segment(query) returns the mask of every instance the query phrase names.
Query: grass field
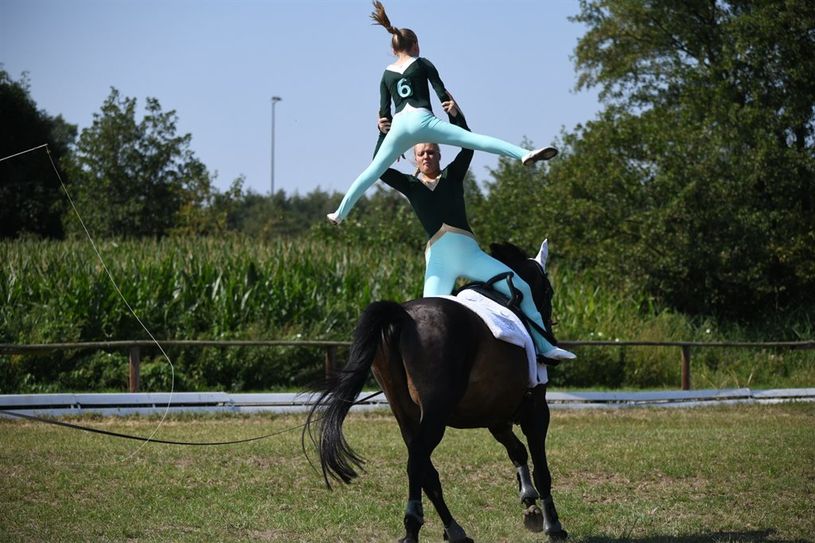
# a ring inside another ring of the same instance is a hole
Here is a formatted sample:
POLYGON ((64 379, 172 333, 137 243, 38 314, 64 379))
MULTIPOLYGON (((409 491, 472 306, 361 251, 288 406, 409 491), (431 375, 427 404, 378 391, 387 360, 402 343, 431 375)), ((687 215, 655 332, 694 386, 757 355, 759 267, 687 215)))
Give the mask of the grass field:
MULTIPOLYGON (((29 422, 0 420, 0 540, 20 542, 63 541, 180 541, 369 542, 394 541, 402 535, 401 520, 406 495, 405 452, 396 424, 389 414, 353 414, 346 425, 348 441, 367 458, 367 473, 351 485, 328 492, 301 452, 299 430, 254 443, 223 447, 184 447, 152 444, 140 449, 139 443, 29 422)), ((554 411, 548 449, 560 516, 573 541, 597 543, 636 542, 812 542, 815 532, 815 404, 785 404, 769 406, 714 407, 690 409, 631 409, 603 411, 554 411)), ((483 430, 449 430, 434 456, 451 509, 461 524, 477 542, 530 542, 546 538, 523 530, 512 468, 502 448, 483 430)), ((301 424, 303 416, 180 417, 165 421, 157 438, 188 440, 229 440, 264 434, 301 424)), ((83 418, 83 423, 111 430, 146 435, 155 428, 158 419, 83 418)), ((441 541, 442 527, 427 500, 423 541, 441 541)))

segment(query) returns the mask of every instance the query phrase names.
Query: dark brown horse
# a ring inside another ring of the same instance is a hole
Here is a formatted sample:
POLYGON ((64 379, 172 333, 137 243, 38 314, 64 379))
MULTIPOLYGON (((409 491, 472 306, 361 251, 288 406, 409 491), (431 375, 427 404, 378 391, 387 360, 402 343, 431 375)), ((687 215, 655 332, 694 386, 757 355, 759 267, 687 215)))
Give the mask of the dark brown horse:
MULTIPOLYGON (((455 542, 472 542, 451 514, 443 498, 439 476, 431 461, 431 454, 442 438, 447 426, 458 428, 488 428, 494 437, 505 446, 517 472, 521 500, 524 505, 524 523, 531 531, 545 531, 552 539, 566 539, 551 494, 551 478, 546 458, 545 443, 549 422, 545 384, 530 389, 527 358, 523 348, 495 339, 478 315, 458 303, 444 298, 423 298, 400 304, 386 301, 374 302, 365 309, 355 330, 348 363, 330 383, 310 412, 304 435, 309 435, 317 447, 327 486, 334 479, 347 483, 355 477, 362 460, 347 443, 342 432, 342 425, 352 404, 362 389, 371 369, 387 398, 408 450, 408 501, 404 518, 406 534, 401 542, 417 542, 423 521, 422 489, 433 504, 445 527, 445 539, 455 542), (527 450, 512 431, 513 424, 519 424, 526 437, 534 468, 534 485, 527 466, 527 450), (542 501, 543 511, 536 503, 542 501)), ((491 245, 492 255, 506 264, 528 283, 547 328, 551 331, 552 289, 545 271, 546 247, 546 241, 534 260, 512 245, 491 245)))

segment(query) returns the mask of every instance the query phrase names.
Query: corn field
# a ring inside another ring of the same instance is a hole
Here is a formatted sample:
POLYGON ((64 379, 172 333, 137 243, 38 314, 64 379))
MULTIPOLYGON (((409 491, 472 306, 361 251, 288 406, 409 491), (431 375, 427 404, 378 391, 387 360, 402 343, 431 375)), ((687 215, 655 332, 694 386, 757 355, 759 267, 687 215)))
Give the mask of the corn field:
MULTIPOLYGON (((406 300, 420 296, 424 269, 423 254, 400 247, 366 247, 305 239, 293 241, 263 242, 238 237, 221 239, 177 238, 154 241, 112 241, 99 244, 99 251, 116 285, 109 278, 89 242, 16 241, 0 243, 0 343, 35 343, 149 339, 115 288, 157 339, 317 339, 348 340, 359 314, 368 303, 379 299, 406 300)), ((577 340, 762 340, 737 327, 721 330, 711 321, 696 321, 658 307, 648 298, 605 288, 588 276, 572 272, 555 262, 550 274, 555 288, 554 312, 558 338, 577 340)), ((176 369, 176 390, 262 390, 300 387, 321 377, 322 353, 313 349, 280 347, 264 349, 175 349, 169 352, 176 369)), ((126 389, 127 361, 124 352, 63 352, 40 355, 0 356, 0 393, 126 389)), ((676 386, 679 375, 677 349, 619 349, 581 348, 578 362, 553 370, 553 381, 560 385, 614 387, 676 386)), ((788 383, 813 384, 812 352, 709 350, 695 354, 697 386, 781 386, 788 383)), ((145 390, 163 390, 169 386, 169 372, 162 357, 148 352, 142 366, 142 385, 145 390)), ((802 339, 813 330, 806 322, 797 334, 783 339, 802 339)))

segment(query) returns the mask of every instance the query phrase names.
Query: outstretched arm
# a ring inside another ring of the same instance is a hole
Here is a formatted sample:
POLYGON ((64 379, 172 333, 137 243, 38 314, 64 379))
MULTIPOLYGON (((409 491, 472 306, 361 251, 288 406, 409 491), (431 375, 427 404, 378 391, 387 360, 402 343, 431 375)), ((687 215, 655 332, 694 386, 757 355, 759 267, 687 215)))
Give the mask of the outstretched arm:
POLYGON ((451 97, 445 88, 444 84, 440 78, 438 71, 432 63, 426 59, 422 58, 420 59, 424 64, 428 74, 428 80, 436 93, 441 102, 445 102, 451 100, 451 97))
MULTIPOLYGON (((474 154, 473 149, 462 148, 453 161, 448 165, 449 179, 454 179, 458 181, 462 181, 468 169, 474 154)), ((448 114, 449 122, 466 130, 470 131, 463 113, 460 110, 452 95, 448 93, 450 99, 442 103, 442 107, 448 114)))

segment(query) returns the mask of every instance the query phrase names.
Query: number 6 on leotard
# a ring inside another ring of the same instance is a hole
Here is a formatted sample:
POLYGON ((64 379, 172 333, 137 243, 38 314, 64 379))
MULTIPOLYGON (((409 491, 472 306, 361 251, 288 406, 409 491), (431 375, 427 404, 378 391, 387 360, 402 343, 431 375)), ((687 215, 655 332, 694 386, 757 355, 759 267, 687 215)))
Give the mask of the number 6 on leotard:
POLYGON ((409 82, 408 78, 403 78, 398 81, 397 86, 397 90, 400 97, 405 98, 411 96, 412 92, 409 82))

